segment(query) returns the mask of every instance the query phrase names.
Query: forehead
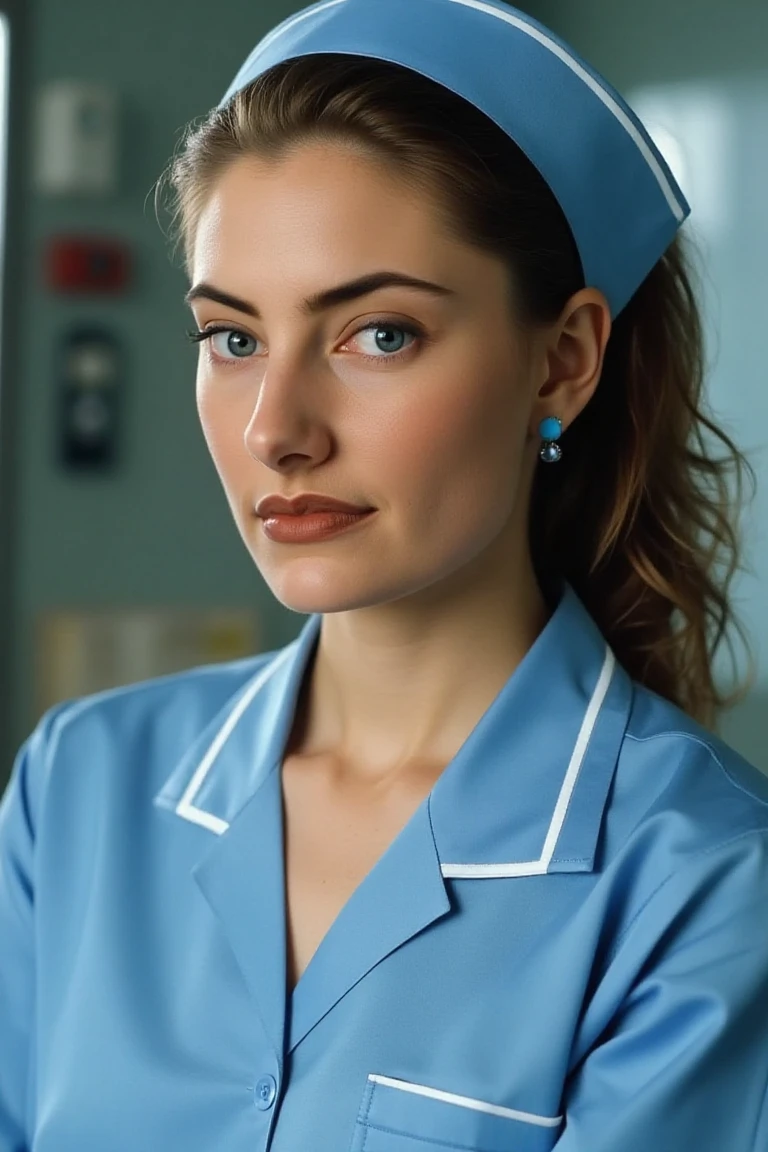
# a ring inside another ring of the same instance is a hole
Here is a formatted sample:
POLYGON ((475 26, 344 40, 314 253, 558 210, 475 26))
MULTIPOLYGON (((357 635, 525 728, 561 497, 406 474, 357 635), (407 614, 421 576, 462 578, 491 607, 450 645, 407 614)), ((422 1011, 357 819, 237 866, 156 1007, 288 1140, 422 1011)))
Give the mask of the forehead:
MULTIPOLYGON (((191 276, 193 283, 205 282, 252 303, 262 311, 295 310, 296 301, 380 269, 394 269, 410 276, 444 285, 453 293, 443 306, 492 322, 509 319, 511 302, 509 269, 502 258, 463 241, 422 177, 422 185, 408 183, 393 167, 352 147, 316 143, 302 145, 279 160, 239 157, 220 175, 206 203, 195 230, 191 276)), ((437 306, 437 300, 423 297, 424 306, 437 306)))
POLYGON ((194 259, 197 276, 214 262, 235 261, 247 253, 251 259, 258 254, 261 263, 279 254, 284 259, 315 247, 327 252, 360 251, 375 260, 395 250, 418 254, 451 241, 441 228, 439 213, 427 190, 415 188, 387 164, 350 147, 316 143, 299 147, 278 160, 242 156, 228 166, 216 181, 200 215, 195 234, 194 259))

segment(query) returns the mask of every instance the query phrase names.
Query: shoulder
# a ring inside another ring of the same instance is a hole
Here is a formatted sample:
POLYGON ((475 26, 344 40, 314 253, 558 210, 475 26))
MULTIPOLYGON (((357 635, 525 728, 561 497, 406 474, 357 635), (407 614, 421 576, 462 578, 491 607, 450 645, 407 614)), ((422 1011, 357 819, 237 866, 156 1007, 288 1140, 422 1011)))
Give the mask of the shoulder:
POLYGON ((125 734, 142 726, 171 726, 183 737, 192 737, 235 696, 241 687, 248 682, 276 655, 274 651, 233 661, 202 665, 181 671, 80 697, 58 707, 56 738, 64 738, 69 732, 80 731, 90 725, 115 725, 125 734))
POLYGON ((690 945, 692 957, 712 949, 721 958, 762 931, 762 945, 754 950, 754 961, 764 980, 768 974, 768 938, 759 926, 768 897, 768 777, 729 745, 664 698, 633 681, 633 699, 604 813, 596 860, 595 897, 610 930, 604 960, 606 970, 620 953, 623 959, 620 970, 629 982, 658 949, 676 951, 690 945))
POLYGON ((223 705, 266 664, 278 653, 272 651, 236 660, 207 664, 78 697, 56 706, 59 713, 58 728, 86 722, 90 719, 114 719, 126 722, 133 718, 161 717, 166 709, 195 707, 203 715, 208 711, 215 711, 223 705))
POLYGON ((280 652, 276 650, 233 661, 208 664, 59 702, 44 713, 16 755, 10 783, 23 790, 32 816, 51 787, 53 776, 60 787, 69 789, 76 775, 78 791, 82 796, 128 774, 134 779, 141 777, 147 789, 155 788, 171 766, 237 696, 238 692, 280 652))
POLYGON ((602 833, 601 867, 623 885, 631 874, 636 897, 642 898, 682 868, 696 869, 695 860, 715 871, 738 841, 746 850, 751 843, 762 853, 768 852, 768 776, 732 747, 667 700, 634 681, 633 702, 618 757, 602 833))
POLYGON ((714 801, 718 800, 725 806, 720 816, 737 818, 739 813, 747 820, 768 828, 768 776, 717 735, 704 727, 674 704, 641 685, 635 684, 633 703, 622 748, 622 767, 626 782, 644 780, 649 802, 673 805, 709 812, 714 801))

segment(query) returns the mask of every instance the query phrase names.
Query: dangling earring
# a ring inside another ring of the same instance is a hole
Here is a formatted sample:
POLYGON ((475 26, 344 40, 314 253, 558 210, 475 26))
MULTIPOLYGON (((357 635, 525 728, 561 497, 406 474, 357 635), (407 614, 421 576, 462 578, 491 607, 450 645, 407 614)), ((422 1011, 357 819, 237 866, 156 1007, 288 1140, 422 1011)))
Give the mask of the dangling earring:
POLYGON ((543 441, 539 455, 544 462, 550 463, 559 461, 562 455, 561 446, 556 442, 562 432, 562 421, 556 417, 547 417, 540 422, 539 433, 543 441))

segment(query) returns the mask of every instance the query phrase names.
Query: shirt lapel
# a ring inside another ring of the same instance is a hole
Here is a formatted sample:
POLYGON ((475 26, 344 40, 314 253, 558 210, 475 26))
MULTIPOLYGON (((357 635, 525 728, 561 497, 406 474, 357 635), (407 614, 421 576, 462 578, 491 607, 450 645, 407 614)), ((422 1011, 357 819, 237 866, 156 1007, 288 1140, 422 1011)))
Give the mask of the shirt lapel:
POLYGON ((155 799, 155 804, 212 833, 191 873, 234 953, 275 1051, 289 1053, 370 969, 437 919, 455 913, 447 880, 477 880, 593 869, 602 817, 632 701, 632 684, 572 588, 565 583, 558 605, 542 632, 413 816, 342 908, 294 990, 290 1013, 286 1012, 286 947, 281 766, 304 675, 319 638, 322 616, 310 616, 296 639, 261 666, 189 748, 155 799))

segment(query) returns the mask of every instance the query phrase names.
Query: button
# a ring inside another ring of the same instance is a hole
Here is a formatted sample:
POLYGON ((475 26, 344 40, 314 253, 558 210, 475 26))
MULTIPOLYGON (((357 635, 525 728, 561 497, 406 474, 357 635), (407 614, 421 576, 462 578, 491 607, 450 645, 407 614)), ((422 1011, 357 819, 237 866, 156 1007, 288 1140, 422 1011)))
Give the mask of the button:
POLYGON ((257 1107, 263 1110, 268 1109, 272 1104, 276 1095, 276 1082, 273 1076, 268 1074, 261 1077, 258 1081, 255 1088, 255 1102, 257 1107))

